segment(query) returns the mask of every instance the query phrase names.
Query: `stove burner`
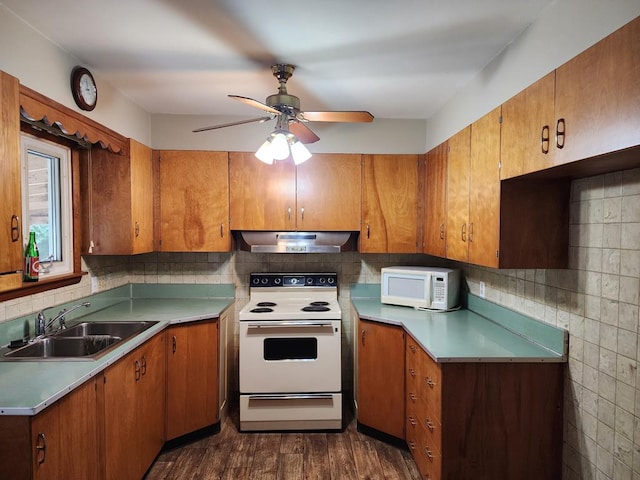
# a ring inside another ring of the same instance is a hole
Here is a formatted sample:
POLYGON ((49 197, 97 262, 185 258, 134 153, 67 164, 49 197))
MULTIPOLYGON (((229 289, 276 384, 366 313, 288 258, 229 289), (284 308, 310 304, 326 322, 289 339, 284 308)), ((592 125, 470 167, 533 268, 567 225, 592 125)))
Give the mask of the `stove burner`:
POLYGON ((311 304, 309 305, 304 307, 300 310, 307 312, 323 312, 330 311, 330 308, 326 306, 322 305, 317 305, 311 304))
POLYGON ((266 313, 273 312, 273 309, 268 307, 257 307, 259 308, 254 308, 249 311, 252 313, 266 313))
POLYGON ((267 301, 263 301, 265 302, 260 302, 255 305, 258 307, 272 307, 276 306, 276 303, 267 301))
POLYGON ((309 305, 314 306, 328 306, 329 304, 329 302, 325 301, 313 301, 312 303, 311 301, 309 305))

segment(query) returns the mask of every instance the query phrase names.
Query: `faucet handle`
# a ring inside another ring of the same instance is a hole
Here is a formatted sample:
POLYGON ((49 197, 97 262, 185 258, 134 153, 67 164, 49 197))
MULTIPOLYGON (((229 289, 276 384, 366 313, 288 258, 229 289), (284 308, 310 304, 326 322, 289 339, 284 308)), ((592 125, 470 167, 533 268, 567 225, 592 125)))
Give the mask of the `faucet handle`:
POLYGON ((44 314, 45 311, 50 309, 54 307, 46 307, 38 312, 36 316, 35 323, 35 336, 44 335, 46 330, 46 317, 44 314))

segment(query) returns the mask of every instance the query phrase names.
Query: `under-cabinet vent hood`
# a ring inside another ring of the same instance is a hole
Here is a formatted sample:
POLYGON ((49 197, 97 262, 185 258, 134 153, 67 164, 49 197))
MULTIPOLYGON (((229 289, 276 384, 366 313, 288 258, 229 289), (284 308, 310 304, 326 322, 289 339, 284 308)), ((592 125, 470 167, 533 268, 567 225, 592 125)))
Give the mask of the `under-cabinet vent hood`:
POLYGON ((284 232, 262 231, 237 231, 236 236, 238 248, 245 251, 264 253, 334 253, 357 250, 357 232, 284 232))

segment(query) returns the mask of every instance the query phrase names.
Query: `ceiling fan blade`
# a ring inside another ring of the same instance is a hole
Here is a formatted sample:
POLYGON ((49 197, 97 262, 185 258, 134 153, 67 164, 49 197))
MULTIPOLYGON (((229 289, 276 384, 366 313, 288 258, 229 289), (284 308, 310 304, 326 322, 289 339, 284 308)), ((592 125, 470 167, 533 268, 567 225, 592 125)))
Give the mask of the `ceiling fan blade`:
POLYGON ((304 124, 296 121, 294 121, 289 124, 289 128, 290 132, 294 134, 303 144, 308 144, 313 143, 319 140, 319 137, 308 127, 304 124))
POLYGON ((303 120, 315 122, 333 122, 356 123, 365 123, 372 122, 374 118, 372 114, 366 111, 326 111, 306 112, 307 111, 301 113, 303 120))
POLYGON ((248 105, 265 111, 271 113, 275 115, 280 115, 281 112, 263 103, 251 98, 242 96, 234 95, 227 95, 231 98, 242 102, 248 105))
POLYGON ((193 130, 193 133, 195 133, 217 129, 233 126, 251 123, 255 122, 259 122, 261 123, 272 119, 274 117, 265 116, 267 117, 261 117, 244 120, 233 122, 216 125, 212 126, 204 127, 193 130))

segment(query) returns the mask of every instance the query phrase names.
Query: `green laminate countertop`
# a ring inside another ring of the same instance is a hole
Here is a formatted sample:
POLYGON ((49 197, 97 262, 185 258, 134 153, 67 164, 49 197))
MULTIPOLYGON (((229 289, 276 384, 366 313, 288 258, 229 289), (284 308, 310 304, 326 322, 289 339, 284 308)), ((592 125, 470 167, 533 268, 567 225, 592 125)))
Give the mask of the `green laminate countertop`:
MULTIPOLYGON (((126 341, 96 360, 0 361, 0 415, 35 415, 139 346, 169 325, 217 318, 234 303, 233 286, 227 285, 208 291, 202 286, 196 286, 192 289, 185 285, 175 286, 166 285, 150 286, 127 285, 106 293, 87 297, 65 305, 88 301, 92 302, 91 307, 74 311, 75 317, 66 319, 68 325, 86 321, 158 321, 156 325, 126 341)), ((12 326, 0 325, 5 330, 24 328, 36 315, 31 315, 26 319, 17 319, 12 326)), ((3 347, 8 343, 5 332, 2 343, 3 347)), ((57 312, 62 305, 52 311, 57 312)))
POLYGON ((418 310, 410 307, 387 305, 380 302, 379 287, 355 285, 351 289, 351 300, 356 312, 361 319, 400 326, 437 362, 567 362, 568 336, 567 331, 522 315, 468 294, 468 307, 459 310, 443 313, 437 313, 418 310))

